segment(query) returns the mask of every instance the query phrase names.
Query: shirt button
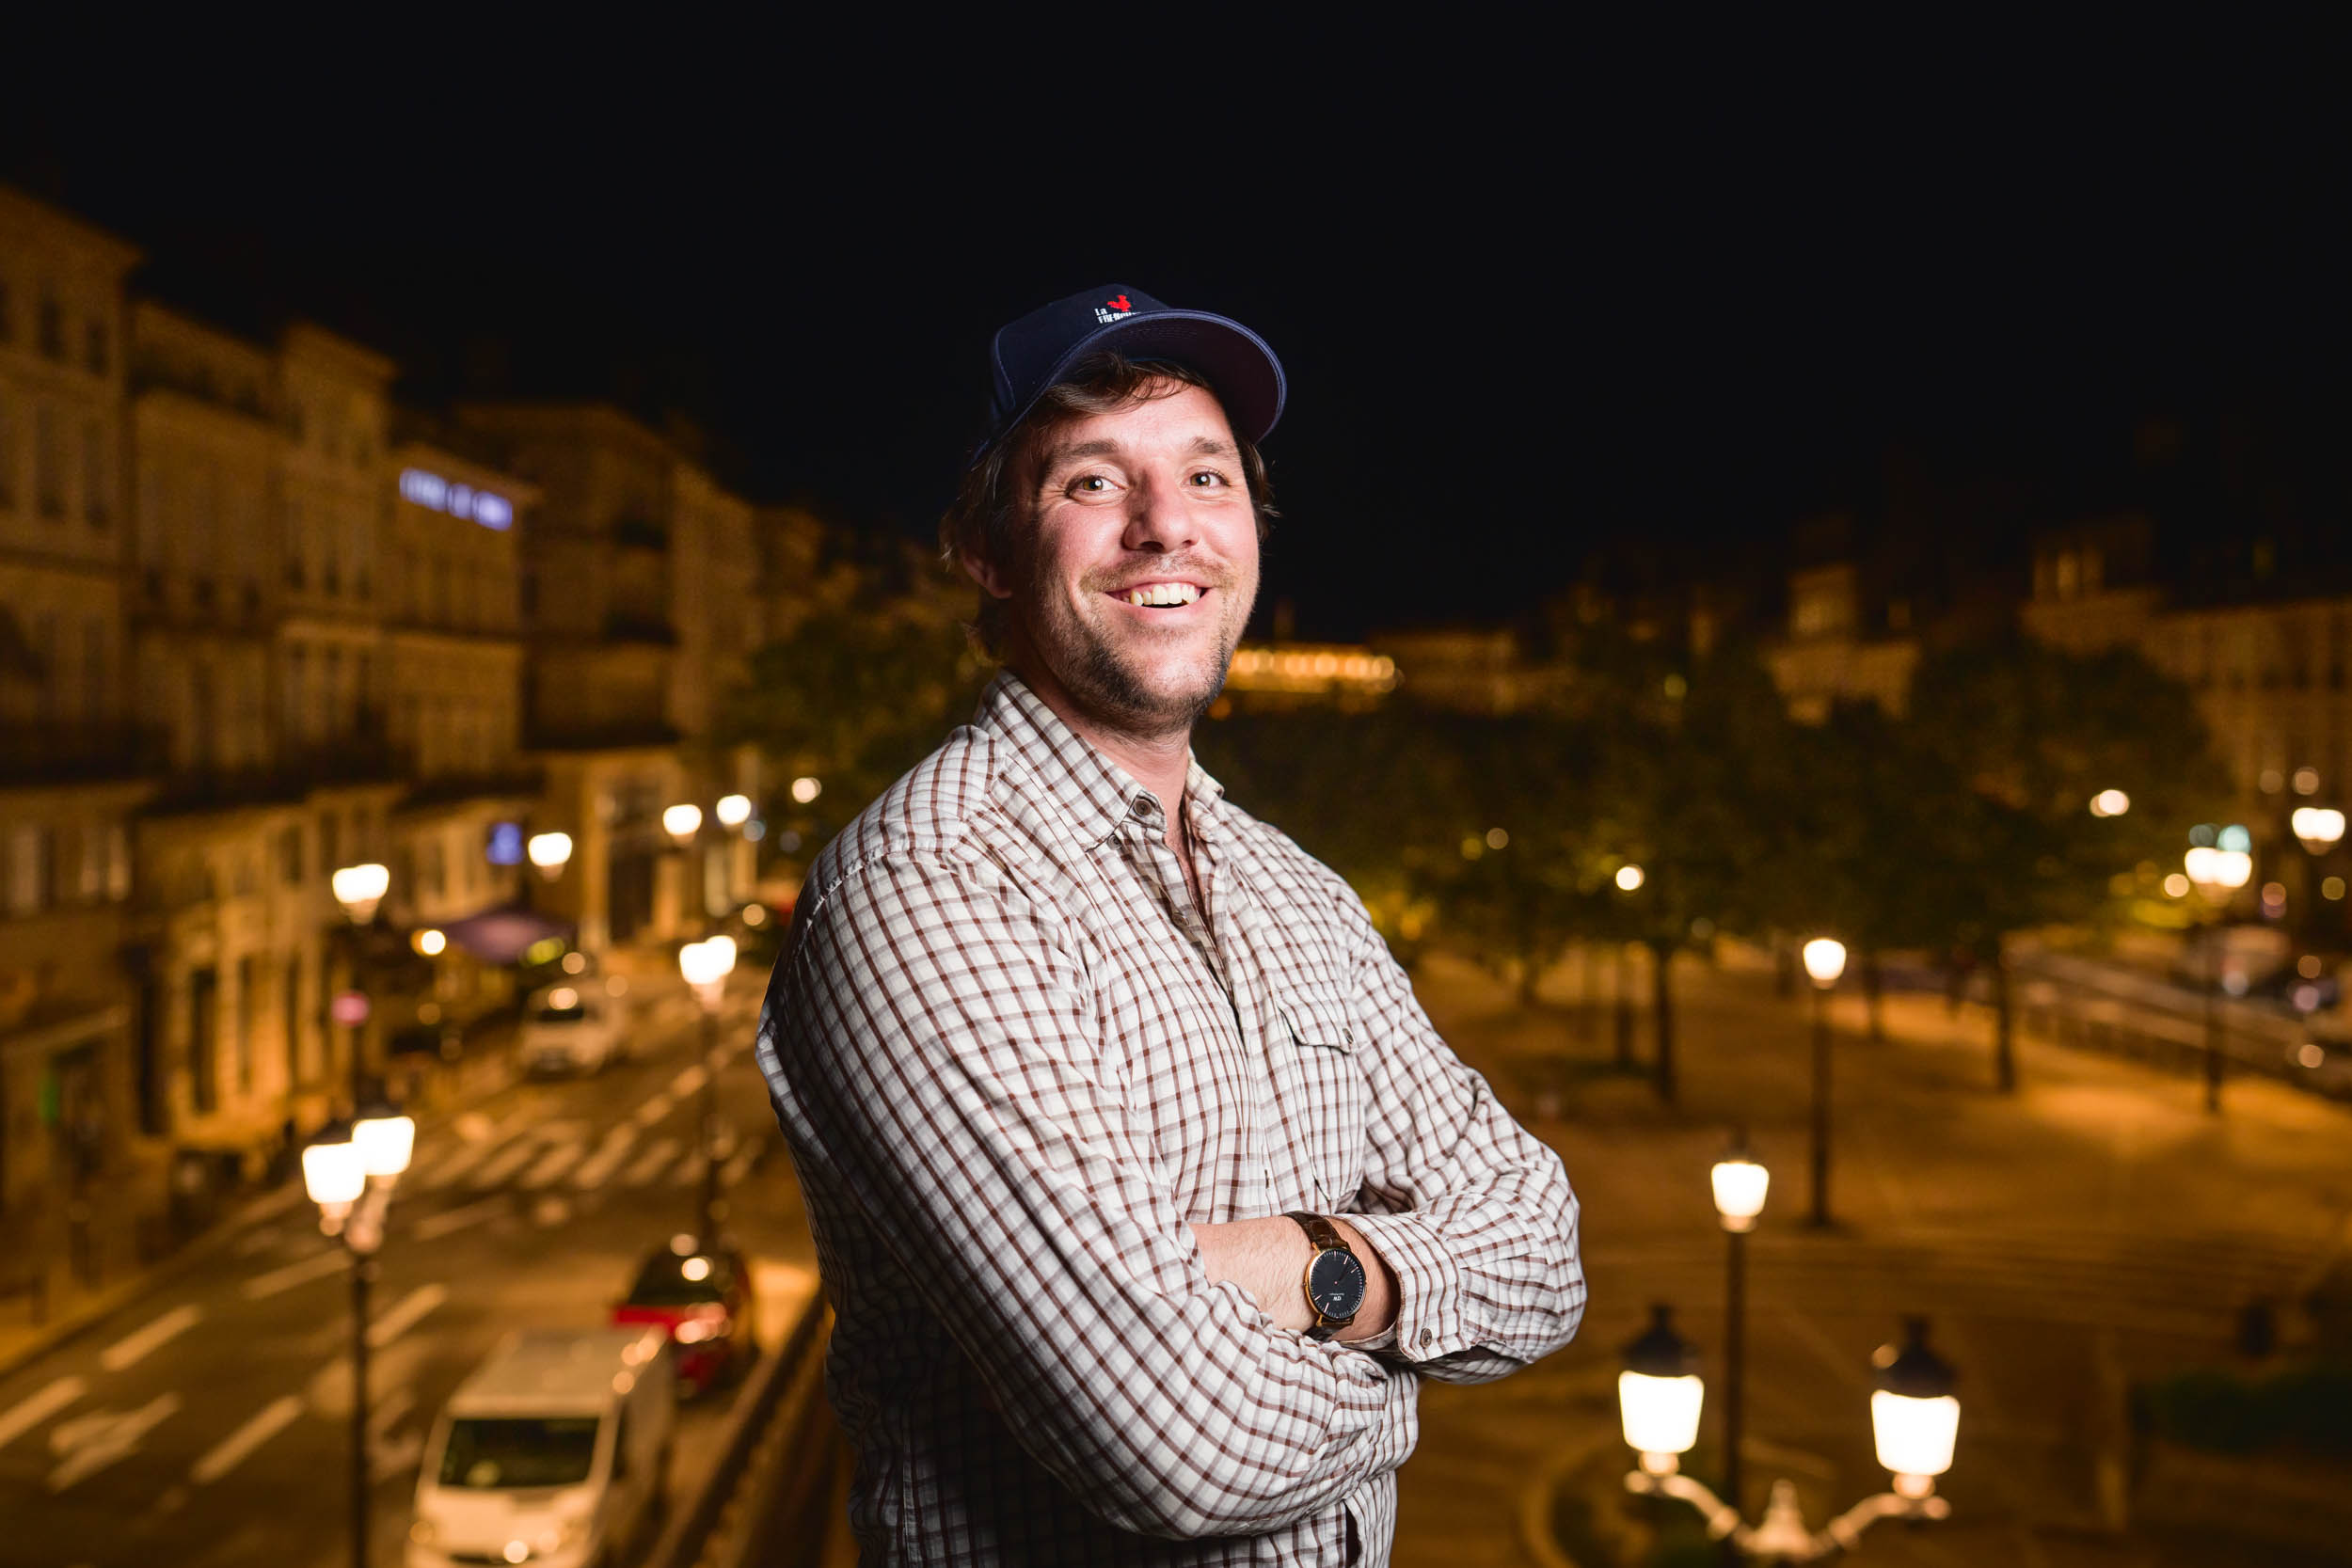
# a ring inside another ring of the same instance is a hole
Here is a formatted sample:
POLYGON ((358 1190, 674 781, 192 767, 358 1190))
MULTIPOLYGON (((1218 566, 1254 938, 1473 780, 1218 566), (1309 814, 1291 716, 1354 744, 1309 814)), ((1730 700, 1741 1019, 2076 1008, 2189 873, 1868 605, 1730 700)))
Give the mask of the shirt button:
POLYGON ((1434 1338, 1434 1331, 1424 1327, 1420 1336, 1420 1342, 1425 1346, 1431 1343, 1434 1338))
POLYGON ((1146 798, 1138 797, 1132 802, 1131 813, 1137 819, 1148 819, 1152 814, 1152 802, 1146 798))

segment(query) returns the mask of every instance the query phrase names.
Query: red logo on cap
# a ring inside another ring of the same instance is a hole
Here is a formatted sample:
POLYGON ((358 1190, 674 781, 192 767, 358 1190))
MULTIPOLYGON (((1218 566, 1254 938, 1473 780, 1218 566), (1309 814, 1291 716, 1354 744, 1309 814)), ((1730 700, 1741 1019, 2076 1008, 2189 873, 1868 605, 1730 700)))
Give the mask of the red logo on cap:
POLYGON ((1132 308, 1124 292, 1107 302, 1107 308, 1121 311, 1131 311, 1132 308))

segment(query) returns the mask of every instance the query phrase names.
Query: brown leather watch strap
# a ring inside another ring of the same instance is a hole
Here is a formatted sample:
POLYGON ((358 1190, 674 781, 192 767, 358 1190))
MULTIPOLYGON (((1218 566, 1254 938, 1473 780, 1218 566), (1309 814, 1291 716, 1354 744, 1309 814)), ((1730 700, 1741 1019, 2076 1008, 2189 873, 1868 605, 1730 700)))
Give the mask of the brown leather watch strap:
POLYGON ((1353 1252, 1340 1233, 1327 1218, 1319 1214, 1300 1212, 1290 1212, 1285 1216, 1299 1225, 1318 1250, 1343 1250, 1353 1252))

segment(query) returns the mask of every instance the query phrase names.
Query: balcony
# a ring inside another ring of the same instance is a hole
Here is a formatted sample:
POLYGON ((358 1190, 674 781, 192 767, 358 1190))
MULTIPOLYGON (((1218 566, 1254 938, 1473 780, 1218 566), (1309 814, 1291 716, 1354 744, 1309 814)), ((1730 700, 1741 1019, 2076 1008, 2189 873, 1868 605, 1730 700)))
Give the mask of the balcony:
POLYGON ((674 647, 677 641, 675 631, 665 618, 637 613, 614 612, 607 615, 604 623, 603 640, 608 642, 650 644, 674 647))
POLYGON ((152 776, 164 771, 167 752, 167 739, 159 728, 129 723, 0 722, 0 784, 32 784, 152 776))

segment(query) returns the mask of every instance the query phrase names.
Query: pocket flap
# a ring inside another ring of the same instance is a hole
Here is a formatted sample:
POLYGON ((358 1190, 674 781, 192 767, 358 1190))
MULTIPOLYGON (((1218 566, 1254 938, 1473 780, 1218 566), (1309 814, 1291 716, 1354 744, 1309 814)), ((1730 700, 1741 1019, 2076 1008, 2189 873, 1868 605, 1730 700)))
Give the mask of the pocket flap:
POLYGON ((1295 1044, 1331 1050, 1352 1051, 1359 1038, 1346 1006, 1335 996, 1327 997, 1309 992, 1295 991, 1282 995, 1278 1005, 1295 1044))

